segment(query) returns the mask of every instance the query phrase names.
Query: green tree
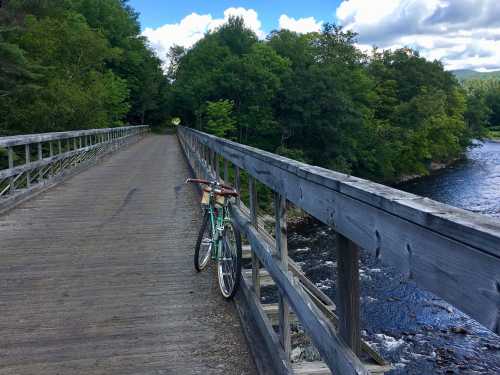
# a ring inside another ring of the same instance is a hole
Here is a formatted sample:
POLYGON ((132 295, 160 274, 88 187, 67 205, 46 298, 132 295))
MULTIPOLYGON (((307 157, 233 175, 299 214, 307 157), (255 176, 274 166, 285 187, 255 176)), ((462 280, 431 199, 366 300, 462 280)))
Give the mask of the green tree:
POLYGON ((219 137, 222 137, 232 139, 231 135, 234 134, 236 122, 232 114, 234 103, 229 100, 220 100, 213 102, 207 102, 206 111, 206 124, 204 130, 219 137))
POLYGON ((136 13, 123 0, 10 0, 0 8, 0 52, 0 132, 4 134, 53 131, 123 125, 127 121, 131 123, 143 123, 152 120, 159 123, 165 121, 169 116, 167 103, 170 98, 170 86, 163 72, 160 61, 147 45, 146 40, 141 35, 136 13))

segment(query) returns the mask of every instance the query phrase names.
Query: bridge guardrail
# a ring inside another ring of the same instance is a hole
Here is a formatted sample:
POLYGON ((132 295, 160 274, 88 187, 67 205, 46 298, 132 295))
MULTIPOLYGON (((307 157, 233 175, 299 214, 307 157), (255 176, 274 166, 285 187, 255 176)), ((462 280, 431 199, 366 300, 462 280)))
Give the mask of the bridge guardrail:
POLYGON ((6 153, 7 168, 0 169, 0 211, 10 208, 21 200, 44 187, 53 183, 68 175, 76 172, 82 168, 91 164, 101 157, 135 141, 149 131, 148 125, 122 127, 36 134, 0 137, 0 150, 4 149, 6 153))
POLYGON ((384 263, 397 268, 421 287, 441 297, 496 333, 500 334, 500 223, 492 218, 459 209, 373 182, 303 163, 187 128, 181 127, 177 130, 180 142, 195 174, 206 177, 213 176, 220 178, 219 158, 224 159, 224 171, 231 162, 235 169, 235 187, 240 188, 240 170, 249 173, 250 208, 235 206, 233 214, 239 228, 251 244, 252 258, 252 288, 244 290, 247 300, 253 300, 253 315, 261 314, 259 295, 259 261, 263 265, 279 289, 281 300, 279 304, 280 336, 274 337, 269 321, 261 320, 260 329, 267 332, 269 346, 280 342, 276 359, 284 363, 279 372, 286 373, 290 370, 287 355, 289 348, 287 304, 291 307, 318 349, 324 361, 334 373, 364 374, 370 372, 357 357, 362 346, 359 324, 359 287, 358 260, 360 247, 371 252, 384 263), (333 325, 307 294, 288 273, 286 246, 286 201, 291 202, 324 223, 335 228, 338 237, 337 324, 333 325), (276 230, 274 239, 265 235, 258 225, 255 180, 259 181, 275 192, 276 230))

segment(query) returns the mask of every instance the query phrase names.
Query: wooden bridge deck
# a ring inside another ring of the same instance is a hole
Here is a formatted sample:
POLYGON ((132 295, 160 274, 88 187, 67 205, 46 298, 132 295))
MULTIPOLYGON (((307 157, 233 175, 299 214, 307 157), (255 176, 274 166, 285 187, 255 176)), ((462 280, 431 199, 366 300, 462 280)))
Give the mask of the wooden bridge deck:
POLYGON ((254 368, 233 305, 223 301, 218 292, 213 275, 194 273, 192 265, 192 251, 199 223, 195 190, 182 184, 189 171, 176 138, 172 136, 150 136, 24 204, 0 218, 0 374, 63 374, 253 374, 254 368))

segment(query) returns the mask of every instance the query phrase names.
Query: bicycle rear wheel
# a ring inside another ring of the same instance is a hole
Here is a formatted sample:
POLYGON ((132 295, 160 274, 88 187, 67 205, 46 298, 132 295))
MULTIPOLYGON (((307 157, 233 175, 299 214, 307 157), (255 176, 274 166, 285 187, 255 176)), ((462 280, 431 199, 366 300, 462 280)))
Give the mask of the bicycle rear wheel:
POLYGON ((227 299, 232 298, 236 292, 239 285, 241 274, 241 259, 242 255, 241 238, 240 234, 232 223, 228 223, 225 228, 222 240, 222 250, 218 262, 218 277, 219 285, 222 295, 227 299))
POLYGON ((212 232, 210 220, 210 214, 208 210, 206 210, 202 220, 202 225, 198 237, 195 248, 194 259, 194 265, 195 269, 199 272, 203 270, 208 265, 211 255, 213 244, 212 232))

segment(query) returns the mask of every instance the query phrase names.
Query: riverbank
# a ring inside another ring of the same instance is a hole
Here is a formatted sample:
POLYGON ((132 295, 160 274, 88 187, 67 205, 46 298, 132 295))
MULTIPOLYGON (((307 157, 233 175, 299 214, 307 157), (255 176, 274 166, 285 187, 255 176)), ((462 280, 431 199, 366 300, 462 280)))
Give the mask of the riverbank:
POLYGON ((397 187, 398 185, 413 181, 418 179, 423 178, 436 173, 451 166, 464 159, 465 155, 460 156, 462 157, 452 159, 446 162, 432 162, 428 165, 427 170, 428 168, 428 174, 422 174, 404 175, 398 178, 395 182, 390 185, 397 187))

